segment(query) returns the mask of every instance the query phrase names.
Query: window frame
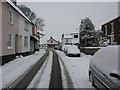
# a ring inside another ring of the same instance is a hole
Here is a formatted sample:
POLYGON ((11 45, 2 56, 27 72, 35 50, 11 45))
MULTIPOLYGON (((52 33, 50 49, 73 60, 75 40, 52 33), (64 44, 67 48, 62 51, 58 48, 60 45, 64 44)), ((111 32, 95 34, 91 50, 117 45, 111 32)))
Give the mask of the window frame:
POLYGON ((24 36, 24 47, 28 47, 28 37, 26 36, 24 36), (26 40, 27 40, 27 41, 26 42, 26 40))
POLYGON ((53 40, 51 40, 51 45, 53 42, 53 40))
MULTIPOLYGON (((120 26, 120 19, 119 20, 118 26, 120 26)), ((119 28, 119 33, 120 31, 120 27, 119 28)))
POLYGON ((28 23, 25 19, 24 24, 24 28, 27 32, 28 30, 28 23))
POLYGON ((107 24, 105 27, 105 35, 107 35, 107 24))
POLYGON ((12 33, 8 33, 7 47, 8 49, 13 49, 13 34, 12 33), (9 35, 11 35, 11 40, 9 39, 9 35), (9 46, 9 42, 10 42, 11 45, 9 46), (9 41, 10 40, 10 41, 9 41))
POLYGON ((14 14, 12 9, 10 7, 8 10, 8 22, 11 24, 13 24, 13 16, 14 14), (10 14, 11 12, 11 16, 10 14))
POLYGON ((114 23, 115 22, 111 23, 111 34, 114 34, 114 23))
POLYGON ((66 43, 68 43, 68 39, 66 39, 66 43))
POLYGON ((77 39, 78 38, 78 35, 75 35, 74 34, 74 38, 77 39), (76 36, 77 36, 76 38, 75 36, 76 36))

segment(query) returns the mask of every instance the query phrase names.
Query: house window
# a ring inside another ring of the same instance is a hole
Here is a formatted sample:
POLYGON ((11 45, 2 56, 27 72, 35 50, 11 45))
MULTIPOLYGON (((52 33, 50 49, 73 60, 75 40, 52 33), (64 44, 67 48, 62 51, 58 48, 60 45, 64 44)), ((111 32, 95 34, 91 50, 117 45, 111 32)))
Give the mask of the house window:
POLYGON ((78 38, 78 35, 74 35, 74 38, 78 38))
POLYGON ((105 35, 107 35, 107 26, 105 26, 105 35))
POLYGON ((66 43, 68 43, 68 39, 66 39, 66 43))
POLYGON ((28 31, 28 22, 26 20, 25 23, 24 29, 27 31, 28 31))
POLYGON ((52 39, 51 42, 52 43, 53 43, 52 39))
POLYGON ((12 24, 13 24, 13 13, 12 9, 9 8, 8 13, 8 22, 12 24))
POLYGON ((27 47, 28 47, 28 37, 25 36, 24 39, 24 46, 27 47))
POLYGON ((111 23, 111 34, 115 33, 114 32, 114 23, 111 23))
POLYGON ((8 35, 8 42, 7 43, 8 49, 13 49, 13 36, 10 32, 8 35))

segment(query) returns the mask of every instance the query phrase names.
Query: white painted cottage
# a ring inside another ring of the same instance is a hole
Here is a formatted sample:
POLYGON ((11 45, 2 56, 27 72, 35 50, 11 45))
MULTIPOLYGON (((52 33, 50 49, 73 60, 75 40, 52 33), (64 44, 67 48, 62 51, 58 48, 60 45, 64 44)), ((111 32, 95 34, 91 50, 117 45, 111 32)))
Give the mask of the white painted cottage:
POLYGON ((71 32, 72 40, 72 44, 77 45, 79 44, 79 32, 71 32))
POLYGON ((23 54, 24 55, 31 53, 30 52, 30 35, 32 35, 32 23, 27 19, 22 16, 19 16, 19 40, 18 44, 19 48, 19 53, 23 54))
POLYGON ((72 36, 70 35, 64 35, 64 37, 62 39, 62 45, 71 45, 72 43, 72 36))

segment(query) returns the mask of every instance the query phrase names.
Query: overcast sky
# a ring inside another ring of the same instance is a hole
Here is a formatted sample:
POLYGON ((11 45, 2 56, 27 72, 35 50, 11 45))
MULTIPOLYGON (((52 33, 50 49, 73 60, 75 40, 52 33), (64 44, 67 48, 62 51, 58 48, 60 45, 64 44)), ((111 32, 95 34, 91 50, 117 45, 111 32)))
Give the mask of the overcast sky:
POLYGON ((43 43, 47 41, 50 37, 51 36, 53 36, 53 38, 60 41, 61 40, 61 36, 63 33, 65 34, 76 31, 77 27, 79 27, 81 19, 86 17, 90 18, 95 26, 95 28, 96 30, 101 29, 101 25, 118 16, 118 3, 116 2, 22 2, 18 4, 22 4, 26 5, 34 11, 37 15, 39 17, 43 18, 45 21, 46 26, 44 28, 45 31, 43 33, 47 34, 46 35, 41 41, 43 43))

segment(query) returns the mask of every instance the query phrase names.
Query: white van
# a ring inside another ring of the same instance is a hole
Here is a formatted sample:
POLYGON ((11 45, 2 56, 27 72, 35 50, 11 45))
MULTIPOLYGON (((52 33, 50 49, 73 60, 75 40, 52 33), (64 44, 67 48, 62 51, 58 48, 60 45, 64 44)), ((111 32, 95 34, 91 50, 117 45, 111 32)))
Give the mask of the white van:
POLYGON ((119 55, 118 50, 119 50, 118 47, 120 48, 120 46, 110 46, 103 48, 98 51, 93 57, 90 62, 89 69, 89 79, 92 83, 93 86, 97 86, 97 88, 104 88, 112 90, 112 89, 116 89, 120 90, 120 72, 117 70, 120 70, 120 58, 118 58, 118 53, 119 55))

